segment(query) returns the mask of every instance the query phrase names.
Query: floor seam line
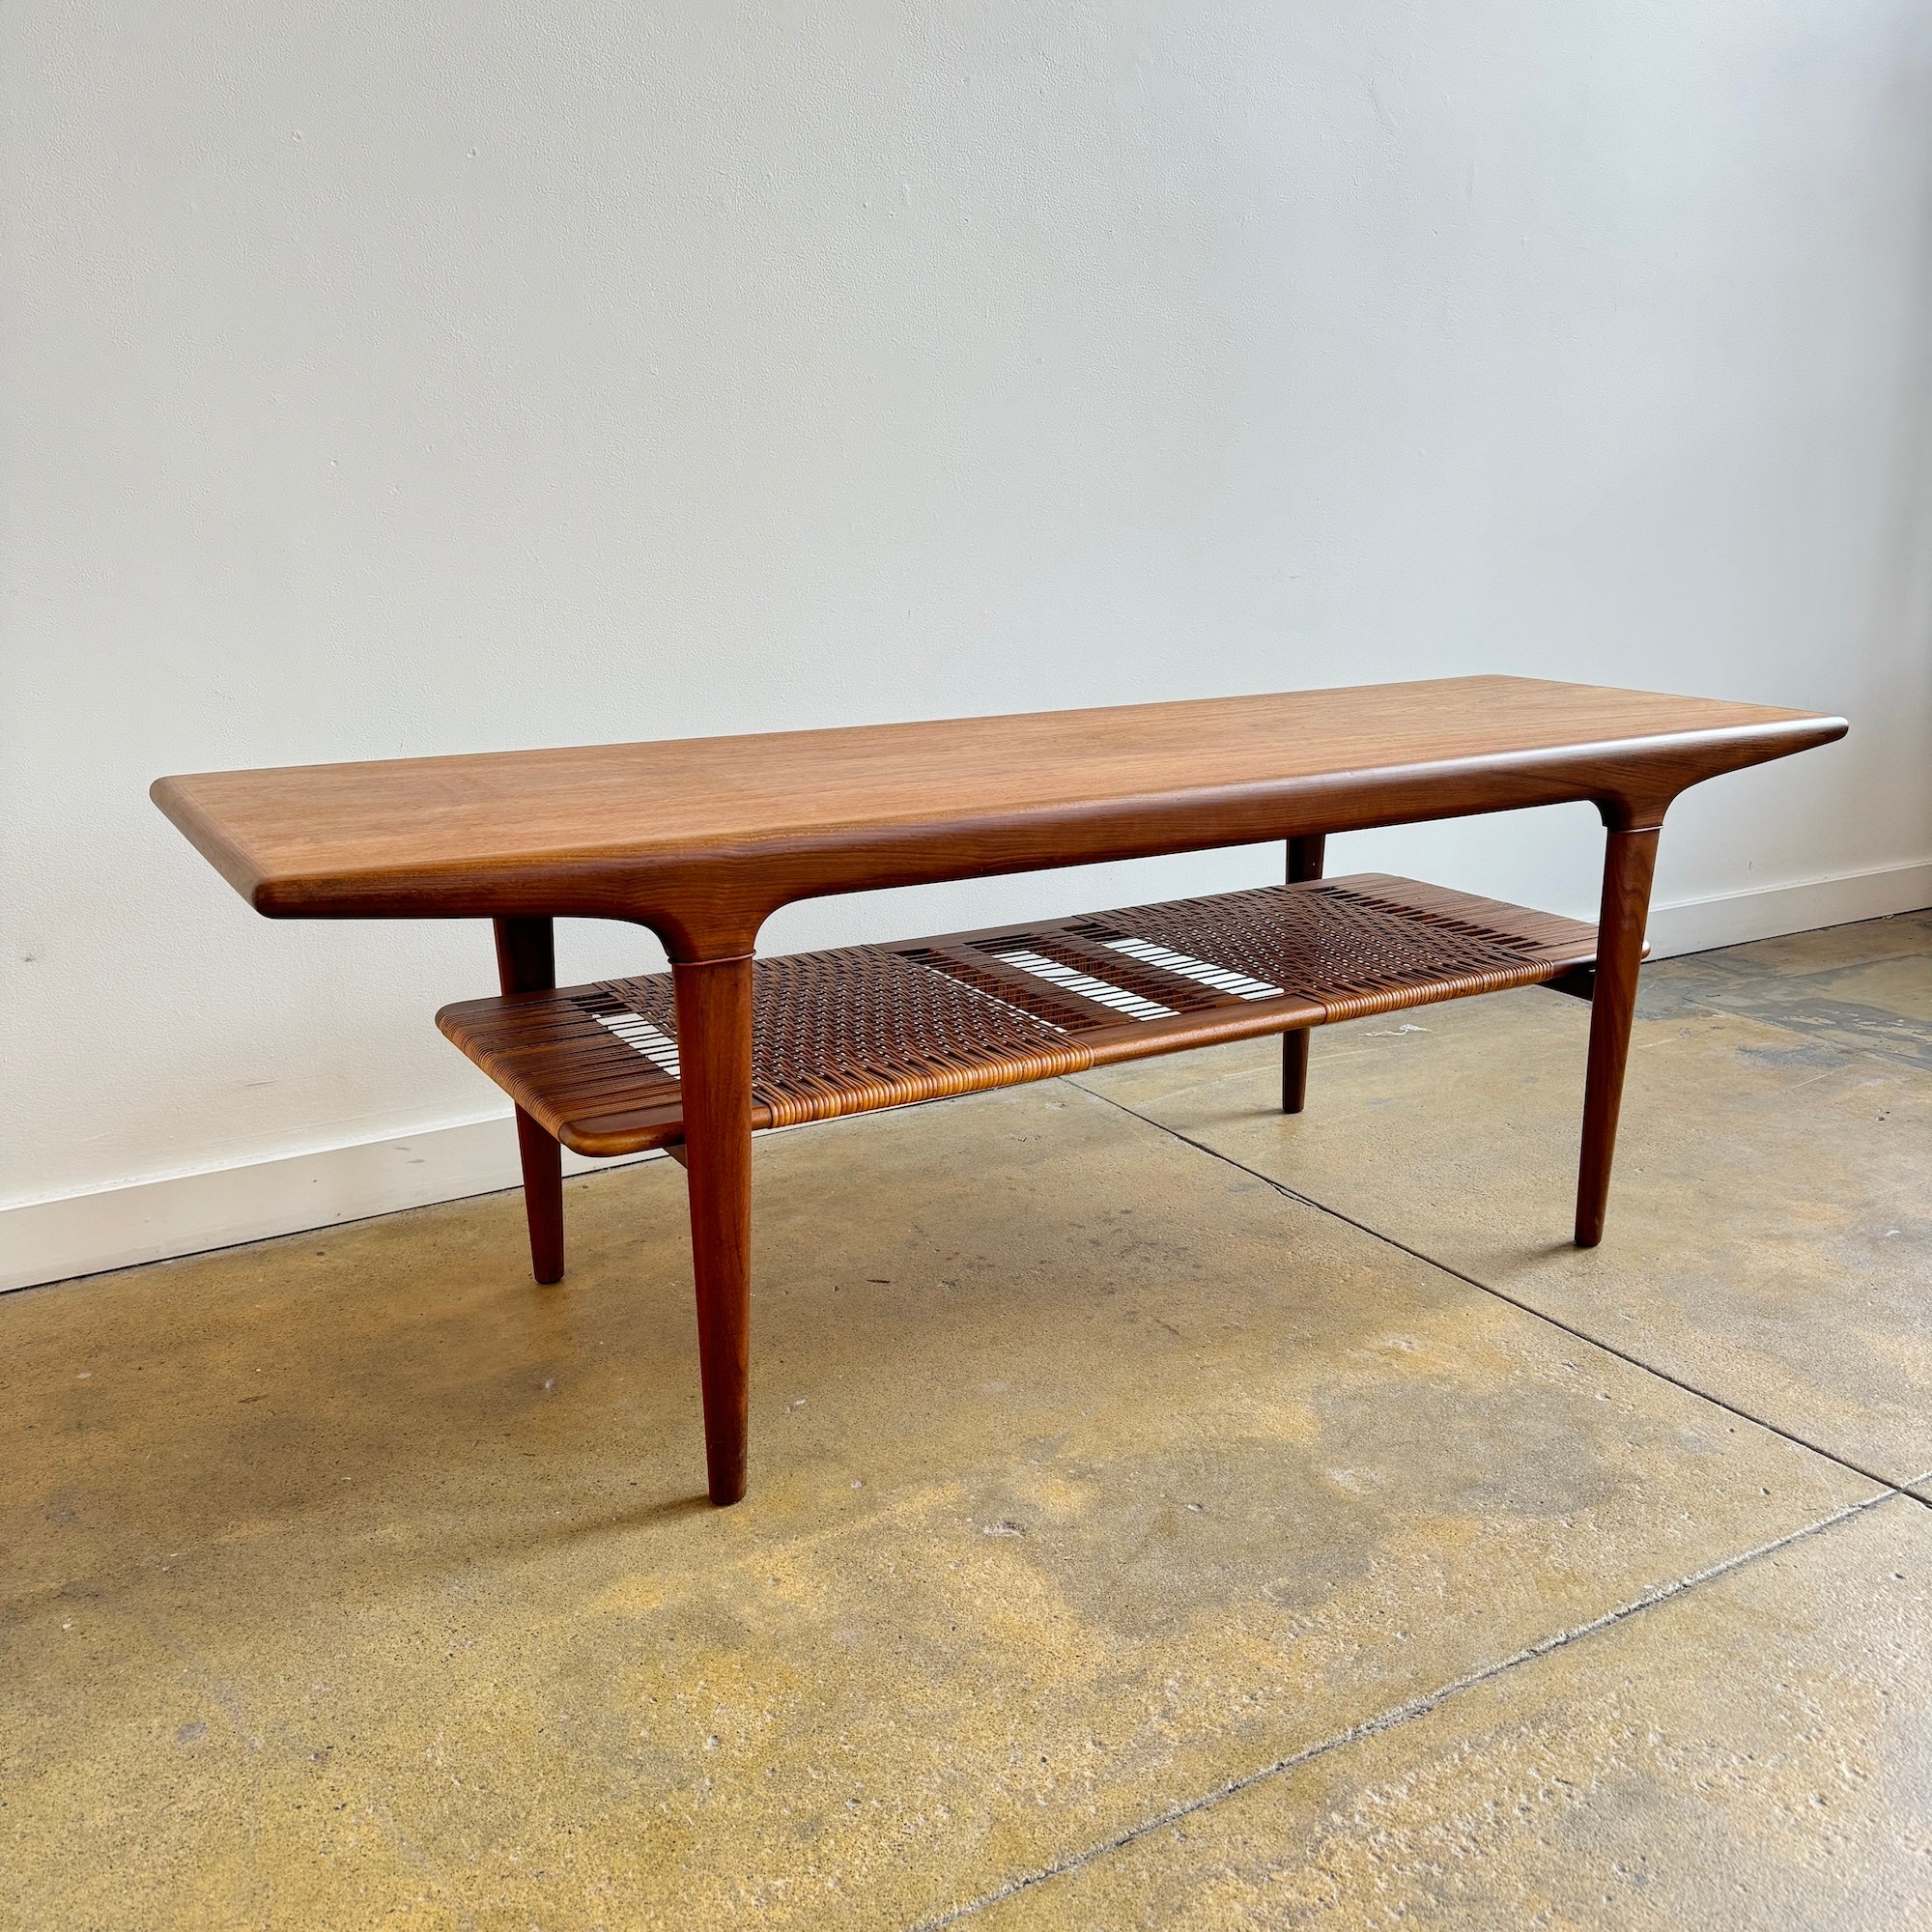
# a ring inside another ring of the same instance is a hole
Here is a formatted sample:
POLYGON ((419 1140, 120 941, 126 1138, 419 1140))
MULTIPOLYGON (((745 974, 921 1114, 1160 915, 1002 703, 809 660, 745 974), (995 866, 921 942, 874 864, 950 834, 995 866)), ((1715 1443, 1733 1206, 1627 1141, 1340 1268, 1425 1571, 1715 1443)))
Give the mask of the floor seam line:
POLYGON ((1676 1388, 1772 1434, 1893 1493, 1909 1493, 1904 1484, 1884 1476, 1745 1408, 1528 1302, 1295 1189, 1220 1151, 1095 1090, 1081 1086, 1082 1092, 1263 1183, 1284 1197, 1351 1228, 1513 1308, 1676 1388))
POLYGON ((1156 1814, 1069 1857, 1019 1877, 977 1898, 913 1923, 906 1932, 936 1932, 1040 1884, 1083 1868, 1149 1835, 1263 1783, 1428 1715, 1458 1696, 1498 1679, 1510 1671, 1597 1634, 1684 1594, 1825 1532, 1903 1493, 1888 1487, 1881 1493, 1845 1504, 1817 1520, 1654 1588, 1578 1626, 1559 1631, 1393 1708, 1156 1814))

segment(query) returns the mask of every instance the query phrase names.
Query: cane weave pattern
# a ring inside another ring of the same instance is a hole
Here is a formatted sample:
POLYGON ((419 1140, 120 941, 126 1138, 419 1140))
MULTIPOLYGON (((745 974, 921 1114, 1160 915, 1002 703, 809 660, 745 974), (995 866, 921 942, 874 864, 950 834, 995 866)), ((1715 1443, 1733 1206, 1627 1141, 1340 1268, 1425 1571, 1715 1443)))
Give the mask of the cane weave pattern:
MULTIPOLYGON (((885 948, 861 948, 758 959, 753 968, 753 1099, 777 1127, 1044 1077, 1091 1066, 1092 1056, 1071 1040, 1066 1027, 885 948)), ((656 1031, 675 1038, 675 1003, 671 978, 662 975, 604 983, 595 992, 643 1018, 656 1031)))
POLYGON ((1069 923, 1067 936, 1110 947, 1125 940, 1153 943, 1323 1006, 1330 1021, 1411 1004, 1426 989, 1477 980, 1467 990, 1491 990, 1549 976, 1538 970, 1542 950, 1534 938, 1468 918, 1404 904, 1339 883, 1319 882, 1131 909, 1069 923))
MULTIPOLYGON (((1593 957, 1594 930, 1568 921, 1406 881, 1377 877, 1293 885, 939 939, 757 959, 753 967, 753 1126, 781 1126, 1050 1077, 1108 1062, 1548 980, 1593 957)), ((560 1140, 585 1153, 612 1154, 678 1140, 681 1124, 674 980, 667 973, 445 1009, 442 1030, 560 1140)))

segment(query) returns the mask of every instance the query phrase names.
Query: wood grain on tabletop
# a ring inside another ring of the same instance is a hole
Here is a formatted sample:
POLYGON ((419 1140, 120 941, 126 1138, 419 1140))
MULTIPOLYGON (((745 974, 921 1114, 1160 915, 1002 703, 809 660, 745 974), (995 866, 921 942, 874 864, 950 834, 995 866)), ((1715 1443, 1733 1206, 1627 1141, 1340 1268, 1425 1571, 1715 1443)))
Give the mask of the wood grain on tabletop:
POLYGON ((1508 677, 1469 678, 899 724, 209 774, 159 780, 155 801, 258 910, 276 916, 604 915, 676 926, 687 913, 699 949, 744 934, 780 903, 820 893, 1175 850, 1578 798, 1597 800, 1612 823, 1651 823, 1686 783, 1841 736, 1842 720, 1760 706, 1508 677))

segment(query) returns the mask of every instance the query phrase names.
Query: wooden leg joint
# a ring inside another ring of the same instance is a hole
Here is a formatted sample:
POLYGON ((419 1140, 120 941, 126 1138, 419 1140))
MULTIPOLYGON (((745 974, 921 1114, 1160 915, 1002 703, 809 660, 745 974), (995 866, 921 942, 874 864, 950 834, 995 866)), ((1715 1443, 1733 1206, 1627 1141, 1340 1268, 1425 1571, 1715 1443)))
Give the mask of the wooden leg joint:
MULTIPOLYGON (((515 1115, 533 1274, 539 1284, 550 1285, 560 1281, 564 1272, 561 1148, 554 1138, 520 1106, 515 1115)), ((555 983, 554 923, 548 919, 501 919, 494 922, 499 980, 504 995, 554 990, 555 983)))
POLYGON ((710 1498, 717 1505, 732 1504, 744 1496, 747 1482, 750 1306, 753 995, 752 962, 750 956, 721 961, 672 964, 684 1112, 681 1155, 687 1172, 710 1498))
MULTIPOLYGON (((1304 1028, 1286 1032, 1282 1037, 1282 1112, 1291 1115, 1301 1113, 1305 1105, 1311 1032, 1304 1028)), ((1293 884, 1320 879, 1324 869, 1325 837, 1316 835, 1294 838, 1288 841, 1287 883, 1293 884)))
POLYGON ((1575 1235, 1577 1246, 1594 1247, 1602 1238, 1658 838, 1657 827, 1607 834, 1592 996, 1586 1084, 1575 1235))

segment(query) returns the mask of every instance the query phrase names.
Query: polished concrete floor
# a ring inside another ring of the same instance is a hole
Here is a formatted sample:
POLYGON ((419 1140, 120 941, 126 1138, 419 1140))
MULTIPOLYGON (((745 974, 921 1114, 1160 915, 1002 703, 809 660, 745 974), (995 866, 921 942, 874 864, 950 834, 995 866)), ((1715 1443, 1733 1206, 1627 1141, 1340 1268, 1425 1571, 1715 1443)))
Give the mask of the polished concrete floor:
POLYGON ((704 1505, 681 1173, 662 1160, 572 1183, 568 1281, 540 1291, 526 1278, 518 1198, 503 1195, 0 1298, 0 1923, 24 1927, 1900 1927, 1932 1918, 1932 919, 1920 914, 1648 969, 1607 1241, 1589 1255, 1566 1246, 1587 1009, 1539 990, 1365 1021, 1317 1037, 1308 1114, 1274 1113, 1271 1042, 772 1137, 759 1148, 752 1496, 727 1513, 704 1505))

